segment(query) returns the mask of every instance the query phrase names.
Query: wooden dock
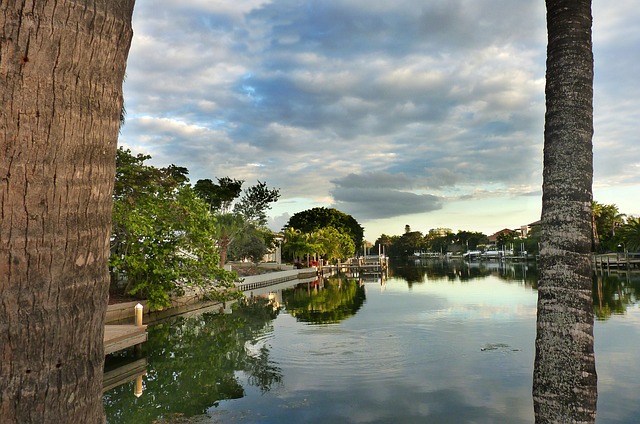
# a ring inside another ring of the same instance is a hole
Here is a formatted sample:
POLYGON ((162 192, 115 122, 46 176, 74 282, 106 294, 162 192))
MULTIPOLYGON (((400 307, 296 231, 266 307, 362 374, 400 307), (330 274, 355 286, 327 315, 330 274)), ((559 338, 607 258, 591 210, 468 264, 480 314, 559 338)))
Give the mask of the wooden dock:
POLYGON ((372 255, 370 256, 357 258, 353 258, 343 263, 339 263, 336 265, 322 265, 319 270, 321 274, 338 272, 339 273, 386 273, 388 266, 388 258, 376 255, 372 255))
POLYGON ((593 255, 593 265, 596 270, 631 270, 640 268, 640 253, 623 252, 625 253, 614 253, 598 255, 593 255))
POLYGON ((130 347, 140 344, 148 340, 147 339, 146 325, 139 326, 133 324, 129 325, 105 325, 104 344, 105 355, 130 347))

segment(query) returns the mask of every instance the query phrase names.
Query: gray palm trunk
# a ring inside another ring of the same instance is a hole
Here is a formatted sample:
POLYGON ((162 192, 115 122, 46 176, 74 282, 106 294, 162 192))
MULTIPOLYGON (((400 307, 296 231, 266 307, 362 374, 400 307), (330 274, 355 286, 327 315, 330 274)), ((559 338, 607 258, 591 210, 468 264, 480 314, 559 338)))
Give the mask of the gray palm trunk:
POLYGON ((593 62, 591 34, 591 0, 546 0, 548 34, 542 219, 536 348, 533 381, 533 397, 536 423, 594 422, 596 413, 597 385, 593 340, 592 272, 591 262, 592 208, 593 62))
POLYGON ((102 404, 103 338, 109 281, 108 266, 116 146, 122 102, 122 84, 132 32, 130 24, 134 0, 46 0, 34 2, 3 0, 0 6, 0 215, 0 423, 96 423, 105 421, 102 404))

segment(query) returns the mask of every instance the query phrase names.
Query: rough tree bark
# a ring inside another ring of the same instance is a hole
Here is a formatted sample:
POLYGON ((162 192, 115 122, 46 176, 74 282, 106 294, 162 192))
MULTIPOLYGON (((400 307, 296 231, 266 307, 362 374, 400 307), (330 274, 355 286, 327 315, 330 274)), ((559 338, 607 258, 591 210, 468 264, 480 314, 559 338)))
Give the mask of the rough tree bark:
POLYGON ((131 21, 134 0, 2 0, 0 7, 0 423, 95 423, 104 421, 102 402, 103 336, 108 290, 108 264, 112 190, 115 172, 115 155, 122 99, 122 83, 132 34, 131 21))
POLYGON ((596 413, 597 381, 593 343, 592 269, 591 265, 592 207, 593 64, 591 32, 591 0, 546 0, 548 32, 542 221, 536 348, 533 381, 533 398, 537 423, 594 422, 596 413))

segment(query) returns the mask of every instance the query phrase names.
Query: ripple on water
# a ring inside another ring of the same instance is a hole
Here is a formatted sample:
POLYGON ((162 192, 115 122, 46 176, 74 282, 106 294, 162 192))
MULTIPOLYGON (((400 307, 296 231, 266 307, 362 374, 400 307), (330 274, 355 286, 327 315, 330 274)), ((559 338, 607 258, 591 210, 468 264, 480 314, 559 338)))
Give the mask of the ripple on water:
POLYGON ((408 354, 405 340, 389 328, 367 329, 358 330, 335 327, 316 327, 314 337, 305 337, 304 333, 310 331, 308 327, 300 332, 283 335, 281 339, 274 343, 271 351, 272 359, 288 368, 295 369, 295 374, 312 378, 315 384, 324 384, 330 386, 346 379, 355 379, 363 383, 382 382, 394 380, 406 371, 408 363, 415 363, 416 357, 408 354))

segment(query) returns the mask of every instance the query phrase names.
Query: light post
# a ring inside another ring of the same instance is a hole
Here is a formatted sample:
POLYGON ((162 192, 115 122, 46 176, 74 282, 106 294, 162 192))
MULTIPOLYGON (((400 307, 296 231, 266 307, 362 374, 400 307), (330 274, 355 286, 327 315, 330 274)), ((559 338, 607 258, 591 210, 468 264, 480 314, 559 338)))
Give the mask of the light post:
POLYGON ((623 242, 620 242, 620 244, 618 244, 618 248, 622 247, 623 248, 624 258, 626 265, 627 268, 629 268, 628 256, 628 252, 626 246, 627 245, 623 242))

